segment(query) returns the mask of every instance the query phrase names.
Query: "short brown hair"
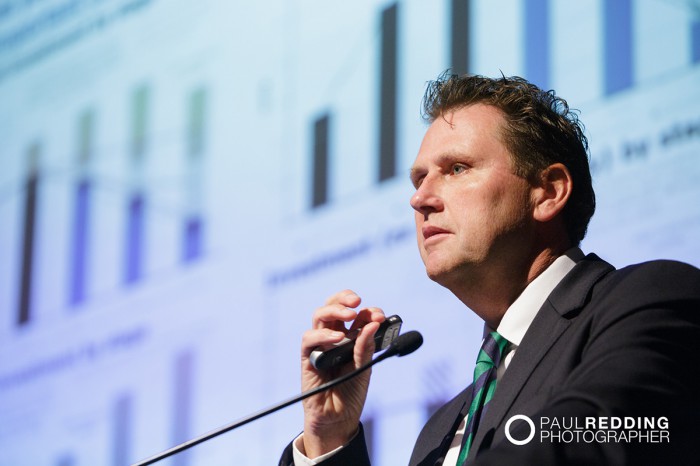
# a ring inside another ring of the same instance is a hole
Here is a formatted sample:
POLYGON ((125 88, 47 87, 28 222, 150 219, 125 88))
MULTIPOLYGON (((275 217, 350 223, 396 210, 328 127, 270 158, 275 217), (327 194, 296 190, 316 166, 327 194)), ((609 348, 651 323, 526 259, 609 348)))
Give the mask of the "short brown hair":
POLYGON ((512 154, 516 174, 532 181, 546 168, 554 163, 562 163, 568 168, 573 179, 572 193, 563 211, 564 220, 569 238, 574 245, 578 245, 585 235, 589 221, 595 210, 595 199, 589 165, 588 145, 583 126, 575 110, 570 109, 566 101, 555 95, 554 91, 545 91, 519 77, 488 78, 483 76, 455 75, 445 72, 434 81, 429 82, 423 101, 423 117, 431 123, 446 112, 478 103, 494 106, 502 111, 506 122, 503 135, 504 143, 512 154))

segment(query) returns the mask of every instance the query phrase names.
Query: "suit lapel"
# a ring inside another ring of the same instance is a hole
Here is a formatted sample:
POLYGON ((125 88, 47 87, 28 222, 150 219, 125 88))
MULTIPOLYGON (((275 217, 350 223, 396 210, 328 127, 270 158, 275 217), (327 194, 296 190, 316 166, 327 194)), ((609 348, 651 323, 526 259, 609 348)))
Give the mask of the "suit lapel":
POLYGON ((592 253, 578 263, 572 270, 552 292, 529 327, 508 368, 499 381, 497 389, 480 424, 470 452, 470 458, 479 451, 486 436, 490 439, 483 447, 488 448, 496 427, 504 423, 504 418, 534 370, 542 359, 561 336, 571 322, 566 315, 582 307, 593 285, 603 276, 614 269, 611 265, 603 261, 592 253))

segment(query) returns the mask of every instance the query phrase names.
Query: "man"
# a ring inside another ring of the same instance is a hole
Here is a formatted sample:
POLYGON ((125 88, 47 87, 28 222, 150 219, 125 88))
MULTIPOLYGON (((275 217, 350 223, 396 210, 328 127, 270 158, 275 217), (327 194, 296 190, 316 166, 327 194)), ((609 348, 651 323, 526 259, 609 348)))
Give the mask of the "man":
MULTIPOLYGON (((700 435, 700 270, 672 261, 657 261, 617 270, 594 255, 585 256, 578 248, 596 205, 588 165, 587 142, 578 119, 563 100, 520 79, 444 76, 429 85, 423 106, 430 124, 411 171, 418 247, 429 277, 447 288, 486 323, 485 341, 497 341, 483 351, 491 365, 474 383, 433 415, 419 436, 409 465, 674 464, 700 464, 700 456, 687 456, 700 435), (567 441, 564 430, 575 430, 574 421, 599 437, 567 441), (610 425, 627 419, 635 440, 610 425), (534 427, 525 422, 508 424, 513 415, 526 415, 534 427), (525 445, 517 445, 533 433, 538 434, 525 445)), ((371 374, 367 374, 304 401, 304 431, 284 452, 280 464, 369 465, 360 419, 371 374)), ((339 371, 347 372, 370 360, 374 348, 372 338, 384 316, 379 308, 357 310, 361 298, 348 289, 333 296, 313 314, 312 327, 302 339, 302 387, 305 391, 340 375, 316 371, 308 361, 313 348, 341 341, 346 332, 345 324, 362 329, 356 343, 353 361, 339 371)))

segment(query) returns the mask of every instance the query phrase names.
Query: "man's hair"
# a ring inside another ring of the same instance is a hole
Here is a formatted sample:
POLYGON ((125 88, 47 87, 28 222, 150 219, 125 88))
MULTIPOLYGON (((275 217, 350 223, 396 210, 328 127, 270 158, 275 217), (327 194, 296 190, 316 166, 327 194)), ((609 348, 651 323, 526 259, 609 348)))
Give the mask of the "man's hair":
POLYGON ((455 75, 444 72, 434 81, 429 82, 423 101, 423 118, 431 123, 448 112, 479 103, 496 107, 504 114, 505 120, 502 137, 504 143, 512 155, 515 173, 533 182, 537 180, 542 170, 554 163, 561 163, 567 167, 573 179, 572 193, 563 211, 563 217, 569 238, 573 245, 578 245, 585 235, 589 221, 595 211, 595 195, 593 190, 588 158, 588 144, 583 127, 575 110, 570 109, 566 101, 556 96, 554 91, 545 91, 519 77, 488 78, 483 76, 455 75))

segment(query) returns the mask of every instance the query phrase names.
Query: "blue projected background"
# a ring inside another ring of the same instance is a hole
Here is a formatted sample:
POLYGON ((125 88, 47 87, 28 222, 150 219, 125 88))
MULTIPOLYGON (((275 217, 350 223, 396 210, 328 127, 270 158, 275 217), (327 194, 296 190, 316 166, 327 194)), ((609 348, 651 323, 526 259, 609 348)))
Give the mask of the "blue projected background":
MULTIPOLYGON (((352 287, 366 303, 402 315, 406 329, 420 329, 427 341, 419 353, 376 369, 364 417, 374 465, 406 465, 416 434, 431 411, 467 385, 481 335, 481 322, 452 295, 427 279, 415 247, 408 172, 426 128, 419 115, 425 83, 447 69, 489 75, 522 75, 565 97, 586 123, 599 206, 583 246, 619 266, 654 258, 673 258, 700 265, 700 4, 697 0, 513 0, 291 1, 241 2, 206 0, 0 0, 0 466, 124 466, 295 394, 299 389, 299 343, 313 310, 335 291, 352 287)), ((298 405, 163 462, 173 466, 275 464, 282 449, 303 427, 298 405)))

